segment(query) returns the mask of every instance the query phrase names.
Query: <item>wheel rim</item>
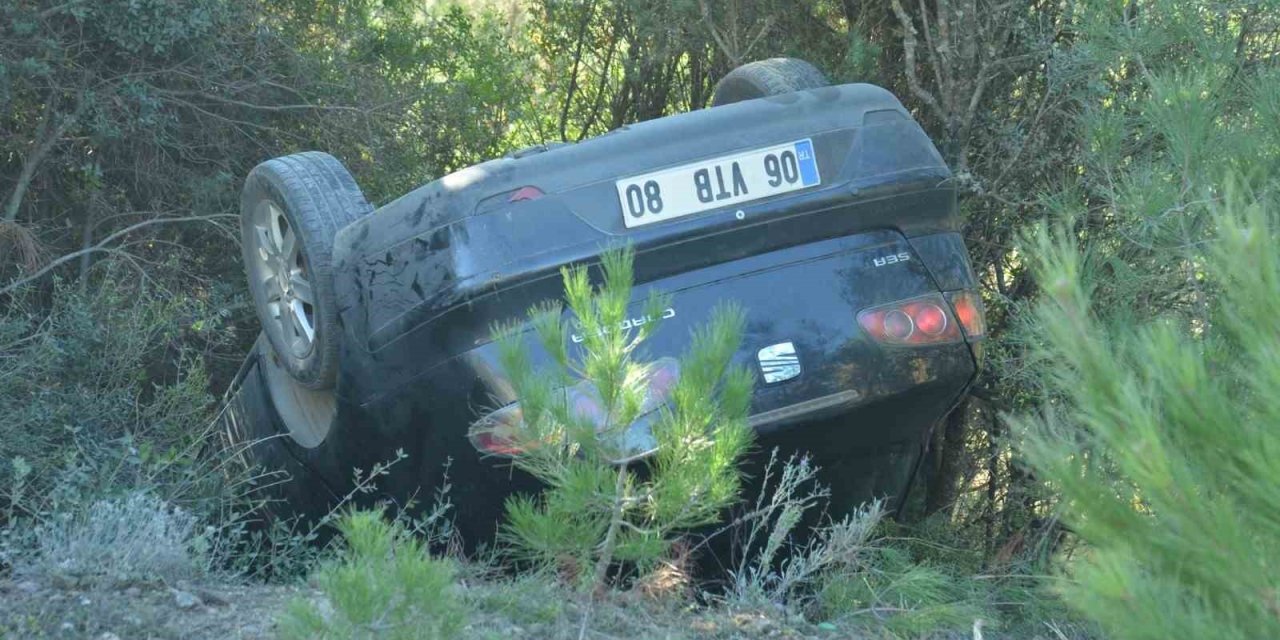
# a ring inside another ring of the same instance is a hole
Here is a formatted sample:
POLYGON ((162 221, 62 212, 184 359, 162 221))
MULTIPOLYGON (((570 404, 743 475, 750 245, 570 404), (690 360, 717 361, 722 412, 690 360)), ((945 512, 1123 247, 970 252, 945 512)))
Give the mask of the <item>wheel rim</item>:
POLYGON ((281 208, 271 200, 265 200, 257 207, 252 222, 254 250, 251 268, 252 274, 264 295, 265 315, 264 328, 273 335, 297 358, 304 358, 311 353, 316 337, 314 292, 307 263, 301 248, 301 240, 281 208))

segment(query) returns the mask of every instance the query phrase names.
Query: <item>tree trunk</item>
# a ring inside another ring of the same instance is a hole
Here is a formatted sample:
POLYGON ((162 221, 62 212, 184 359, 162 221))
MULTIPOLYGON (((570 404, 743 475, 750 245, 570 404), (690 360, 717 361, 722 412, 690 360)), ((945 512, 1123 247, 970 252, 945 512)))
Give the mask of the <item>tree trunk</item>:
POLYGON ((3 222, 15 222, 28 188, 33 180, 38 167, 84 111, 87 102, 83 95, 78 98, 74 112, 59 119, 56 97, 52 97, 46 104, 44 118, 38 131, 32 150, 23 163, 13 189, 5 205, 3 216, 3 222))
POLYGON ((609 525, 594 572, 591 588, 591 596, 604 589, 607 580, 608 572, 616 548, 618 531, 620 530, 625 513, 626 496, 624 495, 627 484, 627 465, 621 464, 618 469, 615 486, 615 497, 609 525))

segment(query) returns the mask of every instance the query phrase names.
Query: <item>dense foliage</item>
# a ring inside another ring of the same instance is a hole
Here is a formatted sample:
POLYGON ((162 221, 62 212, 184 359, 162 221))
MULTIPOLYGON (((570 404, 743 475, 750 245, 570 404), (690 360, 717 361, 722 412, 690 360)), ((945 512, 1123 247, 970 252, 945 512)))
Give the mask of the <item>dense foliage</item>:
POLYGON ((1092 548, 1064 588, 1071 600, 1121 638, 1257 638, 1280 634, 1274 599, 1276 580, 1270 569, 1280 558, 1275 539, 1280 493, 1276 491, 1280 376, 1276 358, 1280 326, 1275 321, 1280 283, 1278 156, 1276 70, 1254 58, 1263 39, 1252 30, 1261 14, 1245 9, 1214 14, 1184 12, 1178 3, 1154 3, 1144 19, 1098 10, 1086 26, 1095 43, 1096 64, 1127 55, 1126 74, 1096 91, 1112 101, 1082 111, 1079 132, 1091 151, 1078 177, 1050 201, 1051 223, 1030 236, 1026 245, 1044 294, 1020 332, 1031 346, 1034 378, 1043 385, 1044 399, 1034 417, 1021 421, 1033 470, 1059 494, 1066 521, 1092 548))
POLYGON ((200 464, 197 446, 217 397, 257 330, 243 290, 233 230, 239 181, 261 159, 314 147, 332 152, 350 166, 372 201, 382 202, 431 177, 528 144, 580 139, 632 122, 705 106, 715 81, 737 63, 781 54, 810 59, 835 81, 870 81, 889 87, 913 110, 957 173, 967 239, 989 311, 988 365, 971 399, 936 431, 908 519, 964 551, 973 571, 1029 575, 1062 568, 1082 537, 1093 560, 1073 598, 1125 636, 1132 625, 1213 624, 1226 636, 1263 630, 1256 606, 1274 591, 1256 571, 1276 559, 1265 541, 1269 468, 1249 466, 1275 416, 1267 360, 1277 336, 1241 323, 1275 296, 1273 241, 1276 169, 1280 158, 1280 7, 1256 0, 938 0, 914 3, 897 0, 487 0, 459 1, 20 0, 0 4, 0 485, 12 488, 0 506, 4 521, 46 510, 29 499, 61 481, 107 493, 161 479, 165 498, 217 503, 218 486, 192 491, 182 469, 200 464), (1258 558, 1254 571, 1192 549, 1212 531, 1225 531, 1209 545, 1258 558), (1198 612, 1152 620, 1117 608, 1140 603, 1151 612, 1198 612), (1213 564, 1220 575, 1197 575, 1169 558, 1213 564), (1253 595, 1214 581, 1231 571, 1253 595))

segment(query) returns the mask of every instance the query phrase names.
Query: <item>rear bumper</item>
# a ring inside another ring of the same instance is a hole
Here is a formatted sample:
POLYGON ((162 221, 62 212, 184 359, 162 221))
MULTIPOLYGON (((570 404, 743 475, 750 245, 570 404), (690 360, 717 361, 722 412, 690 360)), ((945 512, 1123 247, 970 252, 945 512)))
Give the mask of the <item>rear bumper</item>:
MULTIPOLYGON (((650 360, 684 353, 691 330, 707 321, 720 304, 733 300, 746 312, 746 329, 735 362, 755 371, 758 382, 752 404, 752 423, 761 437, 798 438, 836 450, 921 438, 955 401, 975 376, 976 363, 969 345, 963 342, 923 347, 890 347, 875 342, 857 325, 856 314, 865 308, 938 291, 936 282, 920 259, 876 266, 877 257, 913 252, 909 242, 897 232, 883 231, 829 240, 742 259, 658 280, 636 288, 635 298, 642 301, 652 287, 671 295, 670 316, 647 343, 641 356, 650 360), (773 384, 764 384, 759 351, 784 342, 793 346, 801 368, 798 376, 773 384)), ((385 386, 362 406, 380 418, 373 421, 400 433, 399 439, 430 438, 432 447, 443 447, 445 438, 462 442, 467 428, 482 414, 517 400, 500 366, 497 345, 486 343, 432 366, 423 366, 406 380, 387 375, 364 383, 382 382, 385 386), (430 435, 418 427, 430 424, 430 435)), ((547 360, 531 334, 527 342, 536 365, 547 360)), ((476 455, 463 448, 455 455, 476 455)))

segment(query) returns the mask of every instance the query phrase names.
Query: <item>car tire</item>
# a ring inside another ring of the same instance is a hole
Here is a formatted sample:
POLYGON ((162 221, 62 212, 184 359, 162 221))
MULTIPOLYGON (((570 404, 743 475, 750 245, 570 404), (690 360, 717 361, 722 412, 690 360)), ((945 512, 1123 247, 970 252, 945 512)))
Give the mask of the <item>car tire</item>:
POLYGON ((331 389, 336 377, 339 334, 332 278, 331 252, 336 232, 373 210, 351 175, 336 157, 320 152, 306 152, 268 160, 254 168, 246 180, 241 196, 241 228, 242 254, 256 311, 267 337, 284 367, 298 383, 310 389, 331 389))
POLYGON ((801 59, 780 57, 757 61, 739 66, 722 78, 715 88, 711 103, 712 107, 743 101, 827 86, 829 82, 823 73, 811 64, 801 59))

